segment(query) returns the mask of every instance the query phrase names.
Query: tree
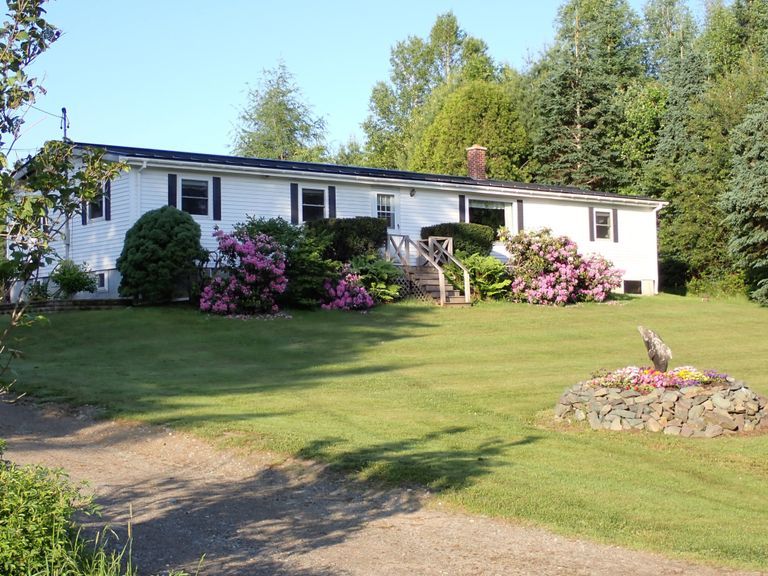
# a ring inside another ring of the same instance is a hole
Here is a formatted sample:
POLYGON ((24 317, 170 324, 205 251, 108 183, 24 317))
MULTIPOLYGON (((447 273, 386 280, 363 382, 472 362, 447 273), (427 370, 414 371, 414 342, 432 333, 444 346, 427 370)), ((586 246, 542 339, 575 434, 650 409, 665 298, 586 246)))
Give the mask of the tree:
POLYGON ((742 121, 746 111, 764 92, 768 83, 765 51, 761 48, 768 26, 768 20, 764 18, 767 2, 761 1, 735 2, 729 7, 716 2, 710 4, 703 34, 688 52, 671 64, 663 79, 670 92, 655 157, 649 166, 647 184, 650 193, 668 200, 671 205, 662 212, 659 237, 663 276, 669 281, 669 263, 674 263, 678 284, 700 278, 711 284, 728 284, 735 275, 732 256, 728 249, 728 231, 722 224, 726 216, 721 199, 728 189, 731 167, 730 134, 742 121))
POLYGON ((188 283, 202 262, 208 260, 208 255, 200 243, 201 230, 190 214, 171 206, 164 207, 150 211, 141 216, 126 234, 122 252, 115 265, 122 275, 119 291, 120 295, 151 303, 167 302, 171 300, 179 286, 188 283))
POLYGON ((677 62, 690 52, 696 37, 696 25, 690 10, 683 0, 649 0, 644 7, 643 40, 645 51, 644 55, 647 73, 654 78, 663 78, 677 62))
POLYGON ((239 115, 241 124, 238 129, 234 145, 234 152, 239 155, 284 160, 313 161, 324 161, 327 153, 325 142, 325 120, 321 117, 314 117, 310 106, 303 101, 301 94, 285 64, 281 62, 275 69, 264 70, 259 87, 248 90, 248 104, 239 115))
POLYGON ((752 297, 764 306, 768 306, 768 99, 764 98, 751 107, 743 122, 735 129, 731 137, 732 164, 733 168, 728 188, 723 196, 721 204, 730 232, 729 248, 739 266, 745 270, 753 290, 752 297))
MULTIPOLYGON (((101 151, 77 149, 68 142, 49 142, 32 158, 14 170, 9 169, 7 157, 17 139, 24 120, 22 110, 33 103, 42 90, 35 79, 27 75, 26 68, 60 36, 60 31, 45 20, 44 0, 9 0, 7 18, 0 29, 0 213, 4 214, 0 227, 0 237, 9 257, 0 263, 0 278, 7 293, 12 288, 23 289, 37 277, 42 266, 58 258, 53 246, 67 222, 80 210, 82 205, 100 196, 105 181, 117 175, 125 165, 105 162, 101 151)), ((11 335, 14 329, 26 321, 26 301, 20 297, 16 302, 8 323, 0 335, 0 374, 4 374, 15 353, 11 348, 11 335)))
POLYGON ((621 111, 617 98, 642 73, 641 56, 637 19, 625 0, 571 0, 561 7, 555 44, 538 66, 535 73, 541 76, 537 112, 541 117, 539 129, 535 137, 535 155, 541 166, 537 178, 547 182, 616 191, 627 181, 621 165, 617 129, 621 122, 621 111))
POLYGON ((530 140, 520 120, 517 105, 510 93, 499 84, 476 80, 461 85, 447 96, 440 110, 415 144, 414 151, 409 166, 409 170, 460 175, 465 175, 467 169, 466 148, 478 143, 488 148, 487 169, 490 178, 524 181, 530 179, 525 167, 530 151, 530 140))
POLYGON ((617 192, 628 195, 647 193, 646 180, 646 168, 654 158, 659 137, 659 133, 666 108, 667 90, 660 82, 654 79, 637 81, 629 86, 625 92, 617 98, 622 114, 621 121, 618 127, 620 160, 626 175, 625 182, 617 192))
POLYGON ((345 143, 340 145, 339 147, 333 155, 332 160, 333 163, 338 165, 355 166, 366 166, 366 157, 364 148, 353 136, 345 143))
POLYGON ((497 73, 483 41, 467 35, 460 27, 455 16, 449 12, 438 16, 427 39, 412 36, 396 44, 391 50, 389 82, 379 82, 373 87, 369 103, 369 115, 362 125, 367 138, 366 146, 369 165, 386 168, 407 168, 412 135, 413 122, 436 88, 453 83, 459 83, 466 79, 492 79, 497 73))

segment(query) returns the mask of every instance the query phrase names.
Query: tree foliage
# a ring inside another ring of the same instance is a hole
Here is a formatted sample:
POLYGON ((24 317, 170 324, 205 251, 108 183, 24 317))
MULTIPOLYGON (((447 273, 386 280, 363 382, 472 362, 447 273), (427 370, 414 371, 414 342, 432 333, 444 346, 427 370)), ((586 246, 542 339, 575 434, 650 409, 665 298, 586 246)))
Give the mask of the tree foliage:
POLYGON ((466 148, 478 143, 488 148, 487 166, 488 176, 492 178, 522 181, 530 179, 525 166, 531 151, 530 141, 520 118, 520 112, 512 94, 499 84, 481 80, 475 80, 461 85, 445 97, 440 109, 415 143, 408 169, 417 171, 448 174, 467 175, 466 148))
MULTIPOLYGON (((59 258, 53 248, 67 222, 80 211, 82 204, 98 197, 106 180, 115 177, 125 166, 119 163, 104 162, 103 151, 77 149, 68 142, 47 142, 35 156, 12 172, 7 159, 24 125, 24 111, 44 89, 25 71, 60 35, 60 31, 45 19, 44 0, 17 0, 8 2, 7 18, 0 28, 0 212, 4 215, 0 227, 0 238, 7 251, 8 258, 0 261, 0 277, 5 295, 14 287, 22 291, 37 278, 41 268, 59 258)), ((13 354, 9 348, 11 332, 25 321, 26 301, 20 298, 11 313, 9 321, 0 335, 0 374, 4 374, 13 354)))
POLYGON ((325 122, 323 118, 314 116, 309 105, 305 103, 291 73, 283 63, 279 63, 275 69, 264 70, 259 87, 249 89, 247 105, 242 111, 234 145, 234 152, 243 156, 304 161, 320 161, 326 158, 327 152, 325 144, 325 122))
POLYGON ((117 268, 122 277, 119 289, 119 294, 147 303, 169 302, 182 286, 189 287, 190 280, 202 262, 207 260, 208 255, 200 243, 200 227, 189 214, 171 206, 150 211, 141 216, 126 234, 121 254, 117 261, 117 268))
POLYGON ((388 82, 379 82, 373 87, 369 103, 369 115, 362 125, 367 139, 367 160, 370 165, 389 168, 406 168, 413 121, 436 88, 465 80, 483 79, 488 80, 496 76, 496 67, 487 52, 487 45, 482 40, 469 36, 461 29, 455 16, 451 12, 438 16, 427 39, 412 36, 396 44, 392 49, 390 59, 390 76, 388 82))
POLYGON ((768 99, 764 98, 751 107, 750 112, 733 133, 730 140, 733 157, 733 168, 728 187, 722 199, 722 207, 731 232, 729 247, 737 264, 746 271, 753 289, 752 296, 764 306, 768 306, 768 99))
POLYGON ((541 92, 536 106, 542 122, 535 138, 535 154, 540 165, 537 178, 545 182, 573 185, 594 189, 616 190, 626 181, 617 147, 618 135, 615 131, 621 122, 621 110, 616 98, 642 73, 642 53, 638 33, 637 18, 625 0, 570 0, 560 8, 555 44, 537 70, 541 77, 541 92))

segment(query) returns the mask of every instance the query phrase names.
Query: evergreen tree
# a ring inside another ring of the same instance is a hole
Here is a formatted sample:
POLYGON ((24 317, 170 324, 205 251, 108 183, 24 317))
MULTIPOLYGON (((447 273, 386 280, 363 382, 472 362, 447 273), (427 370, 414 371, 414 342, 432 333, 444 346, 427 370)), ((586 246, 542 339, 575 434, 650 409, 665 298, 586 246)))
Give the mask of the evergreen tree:
POLYGON ((240 119, 241 124, 238 129, 234 145, 234 152, 239 155, 284 160, 313 161, 323 161, 327 154, 325 143, 325 123, 322 117, 314 117, 310 107, 302 101, 300 92, 284 63, 280 63, 276 68, 263 71, 260 87, 249 90, 247 107, 241 112, 240 119))
POLYGON ((615 191, 627 180, 621 165, 617 129, 621 121, 622 112, 617 99, 642 72, 642 53, 638 35, 638 21, 625 0, 569 0, 560 10, 555 44, 538 68, 537 73, 541 75, 537 112, 540 116, 540 126, 535 138, 535 155, 540 165, 538 179, 548 182, 615 191))
POLYGON ((764 98, 750 108, 750 112, 731 135, 732 171, 728 188, 723 196, 721 205, 726 217, 726 222, 730 230, 729 248, 739 266, 745 269, 753 289, 752 296, 764 306, 768 306, 768 98, 764 98))

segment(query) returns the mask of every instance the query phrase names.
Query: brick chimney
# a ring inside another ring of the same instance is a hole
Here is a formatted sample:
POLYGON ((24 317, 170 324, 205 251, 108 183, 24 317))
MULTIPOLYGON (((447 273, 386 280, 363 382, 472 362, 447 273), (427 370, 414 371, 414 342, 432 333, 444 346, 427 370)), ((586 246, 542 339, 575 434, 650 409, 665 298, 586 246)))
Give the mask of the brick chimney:
POLYGON ((477 180, 487 180, 486 167, 486 156, 487 148, 486 148, 476 144, 466 149, 467 153, 468 175, 471 178, 477 180))

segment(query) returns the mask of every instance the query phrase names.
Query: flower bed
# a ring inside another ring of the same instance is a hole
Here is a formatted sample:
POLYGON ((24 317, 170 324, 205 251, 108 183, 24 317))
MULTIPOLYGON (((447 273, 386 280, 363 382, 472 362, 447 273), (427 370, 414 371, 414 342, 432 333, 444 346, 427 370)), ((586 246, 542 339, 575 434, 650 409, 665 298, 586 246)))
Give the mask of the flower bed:
POLYGON ((713 437, 736 432, 747 432, 768 428, 768 399, 754 393, 743 383, 727 375, 712 371, 702 371, 690 366, 679 367, 666 372, 630 366, 612 371, 595 374, 591 379, 577 384, 564 392, 555 409, 555 418, 559 421, 586 421, 592 429, 662 431, 666 434, 690 437, 713 437))

